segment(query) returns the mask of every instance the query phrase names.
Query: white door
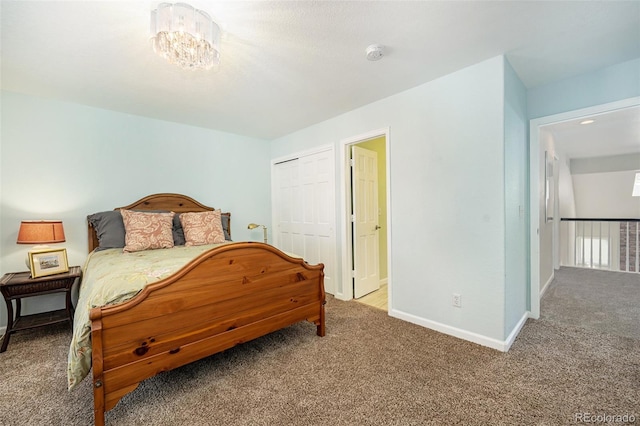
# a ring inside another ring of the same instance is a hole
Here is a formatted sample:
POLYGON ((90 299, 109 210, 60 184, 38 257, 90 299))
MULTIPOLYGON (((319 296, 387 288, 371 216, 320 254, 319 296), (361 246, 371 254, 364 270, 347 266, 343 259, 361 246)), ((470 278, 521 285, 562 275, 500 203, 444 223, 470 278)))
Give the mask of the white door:
POLYGON ((380 285, 379 270, 379 240, 378 235, 380 227, 378 221, 379 217, 378 206, 378 185, 377 156, 376 152, 352 145, 352 219, 354 274, 354 298, 359 298, 378 289, 380 285))
POLYGON ((312 264, 321 263, 325 264, 324 275, 325 291, 335 295, 336 246, 335 231, 335 179, 333 150, 327 150, 280 163, 274 165, 273 201, 274 245, 284 251, 299 255, 312 264))
POLYGON ((299 240, 300 230, 302 226, 301 219, 301 215, 302 203, 299 201, 301 197, 300 191, 299 166, 299 158, 282 163, 276 164, 274 168, 274 189, 273 200, 274 222, 275 226, 274 233, 274 245, 284 251, 294 253, 294 246, 297 245, 295 240, 299 240))

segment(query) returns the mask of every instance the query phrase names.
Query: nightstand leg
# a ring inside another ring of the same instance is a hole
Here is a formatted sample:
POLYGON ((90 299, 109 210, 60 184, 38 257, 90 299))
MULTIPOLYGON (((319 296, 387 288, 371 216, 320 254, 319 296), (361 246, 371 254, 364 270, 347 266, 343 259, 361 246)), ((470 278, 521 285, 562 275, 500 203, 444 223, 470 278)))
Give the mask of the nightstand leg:
POLYGON ((71 289, 69 289, 66 293, 66 308, 67 314, 69 318, 69 322, 71 326, 72 331, 73 330, 74 314, 74 310, 71 298, 71 289))
MULTIPOLYGON (((2 342, 2 346, 0 348, 0 353, 5 352, 7 348, 12 328, 13 328, 13 306, 11 300, 6 300, 7 310, 7 326, 5 334, 2 342)), ((20 299, 16 299, 17 307, 18 313, 20 309, 20 299)))

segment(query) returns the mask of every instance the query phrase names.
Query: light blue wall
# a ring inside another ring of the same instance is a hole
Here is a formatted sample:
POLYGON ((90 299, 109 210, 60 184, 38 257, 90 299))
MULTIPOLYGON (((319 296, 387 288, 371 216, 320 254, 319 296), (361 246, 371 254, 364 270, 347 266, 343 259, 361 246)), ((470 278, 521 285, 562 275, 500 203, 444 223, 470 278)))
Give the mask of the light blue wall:
POLYGON ((339 150, 341 140, 389 126, 390 198, 392 273, 392 314, 454 334, 460 331, 496 341, 504 341, 505 285, 505 224, 503 92, 504 59, 497 57, 286 136, 272 142, 272 159, 334 142, 339 150), (452 306, 452 293, 462 294, 462 309, 452 306))
POLYGON ((504 149, 505 153, 505 232, 505 266, 506 270, 505 285, 505 335, 509 335, 528 312, 529 281, 528 264, 528 189, 528 124, 526 104, 526 89, 509 63, 505 61, 504 127, 505 131, 504 149))
MULTIPOLYGON (((269 142, 226 133, 73 104, 2 92, 0 197, 0 244, 2 273, 25 270, 24 258, 28 247, 15 244, 20 219, 63 219, 67 241, 60 246, 67 248, 70 265, 83 265, 87 254, 86 215, 128 204, 146 195, 161 192, 174 192, 186 194, 205 204, 231 212, 232 237, 236 240, 262 240, 262 232, 247 231, 246 226, 249 222, 267 223, 271 222, 269 142)), ((27 313, 58 302, 52 298, 25 299, 24 308, 27 313)), ((0 304, 0 326, 6 325, 6 307, 0 304)))
MULTIPOLYGON (((246 222, 271 223, 269 158, 276 158, 330 143, 340 146, 340 140, 390 126, 391 219, 392 225, 393 310, 413 321, 454 332, 459 330, 502 342, 522 313, 523 299, 520 220, 513 211, 522 201, 523 171, 520 166, 522 155, 522 131, 527 135, 525 115, 535 118, 640 95, 640 59, 529 90, 523 106, 523 87, 503 57, 497 57, 286 136, 269 143, 262 140, 72 104, 1 92, 0 195, 0 266, 3 272, 24 269, 25 247, 14 244, 20 219, 55 218, 64 220, 70 264, 82 264, 86 256, 86 214, 128 203, 153 192, 179 192, 233 213, 232 232, 235 240, 260 240, 263 236, 246 230, 246 222), (463 309, 451 307, 451 293, 462 293, 463 309)), ((60 302, 52 298, 24 304, 26 313, 60 302)), ((6 308, 0 303, 0 327, 6 324, 6 308)))
POLYGON ((527 99, 528 111, 530 119, 543 117, 593 106, 600 105, 634 97, 640 96, 640 58, 639 58, 595 71, 530 89, 527 93, 527 99))

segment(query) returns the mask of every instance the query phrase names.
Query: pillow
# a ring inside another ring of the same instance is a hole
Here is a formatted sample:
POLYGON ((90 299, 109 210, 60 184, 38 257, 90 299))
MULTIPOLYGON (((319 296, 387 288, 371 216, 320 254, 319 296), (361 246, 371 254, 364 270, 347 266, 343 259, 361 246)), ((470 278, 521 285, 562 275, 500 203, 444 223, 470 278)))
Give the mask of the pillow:
MULTIPOLYGON (((176 214, 174 217, 173 233, 174 235, 174 245, 185 245, 186 241, 184 235, 184 231, 181 224, 180 219, 180 214, 176 214)), ((228 213, 221 213, 221 222, 224 234, 224 240, 231 241, 229 226, 230 214, 228 213)))
MULTIPOLYGON (((125 229, 124 224, 120 210, 112 210, 110 211, 100 212, 87 216, 89 222, 95 230, 98 238, 99 244, 96 251, 112 248, 123 248, 125 245, 125 229)), ((173 234, 174 246, 185 245, 186 241, 180 220, 180 214, 174 214, 172 232, 173 234)), ((229 230, 229 213, 221 214, 222 226, 225 240, 231 241, 229 230)), ((141 211, 148 213, 169 213, 169 210, 152 210, 150 211, 141 211)))
MULTIPOLYGON (((185 241, 184 234, 179 218, 179 214, 175 214, 173 218, 172 231, 174 243, 174 246, 185 245, 185 241)), ((136 211, 150 213, 169 213, 169 210, 133 210, 136 211)))
POLYGON ((225 241, 224 232, 222 228, 221 215, 221 210, 213 210, 215 211, 197 212, 189 212, 180 214, 180 218, 186 241, 185 246, 192 246, 217 243, 221 243, 225 241))
POLYGON ((95 230, 100 245, 96 248, 96 251, 112 248, 121 248, 125 246, 125 229, 122 217, 120 211, 112 211, 114 210, 96 213, 87 216, 87 220, 95 230))
MULTIPOLYGON (((175 214, 173 222, 173 229, 174 245, 185 245, 186 242, 183 229, 180 220, 180 214, 175 214)), ((229 225, 230 215, 229 213, 221 213, 221 222, 224 234, 225 241, 232 241, 230 235, 229 225)))
MULTIPOLYGON (((121 248, 125 246, 125 229, 124 224, 120 210, 114 210, 96 213, 86 217, 96 232, 99 242, 99 246, 95 249, 98 251, 110 248, 121 248)), ((177 214, 174 217, 172 230, 174 242, 174 245, 185 245, 184 233, 177 214)), ((149 213, 170 213, 166 210, 152 210, 150 211, 142 211, 149 213)))
POLYGON ((224 233, 225 240, 230 241, 231 241, 229 225, 230 215, 229 213, 225 213, 221 214, 221 220, 224 233))
POLYGON ((158 213, 140 212, 128 210, 120 210, 125 228, 125 241, 124 252, 132 252, 151 249, 170 248, 174 246, 172 231, 174 212, 162 213, 158 213))
POLYGON ((175 214, 173 218, 172 232, 174 241, 174 245, 178 246, 179 245, 185 245, 186 242, 183 229, 180 220, 180 214, 175 214))

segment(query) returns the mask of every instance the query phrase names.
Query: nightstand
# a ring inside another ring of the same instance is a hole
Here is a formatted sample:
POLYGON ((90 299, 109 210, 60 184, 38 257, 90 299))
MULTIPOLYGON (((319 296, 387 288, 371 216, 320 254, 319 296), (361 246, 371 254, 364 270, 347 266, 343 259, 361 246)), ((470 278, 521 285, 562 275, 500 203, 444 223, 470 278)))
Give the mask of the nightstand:
POLYGON ((69 272, 37 278, 30 278, 30 272, 6 273, 0 281, 0 290, 5 300, 8 314, 7 328, 0 349, 0 353, 4 352, 7 348, 11 334, 18 331, 68 321, 73 328, 74 309, 71 299, 71 290, 75 284, 79 284, 82 273, 79 266, 70 267, 69 272), (66 304, 65 309, 29 315, 21 316, 21 299, 28 297, 54 293, 66 292, 66 304), (16 308, 15 321, 13 317, 13 309, 12 300, 15 300, 16 308))

